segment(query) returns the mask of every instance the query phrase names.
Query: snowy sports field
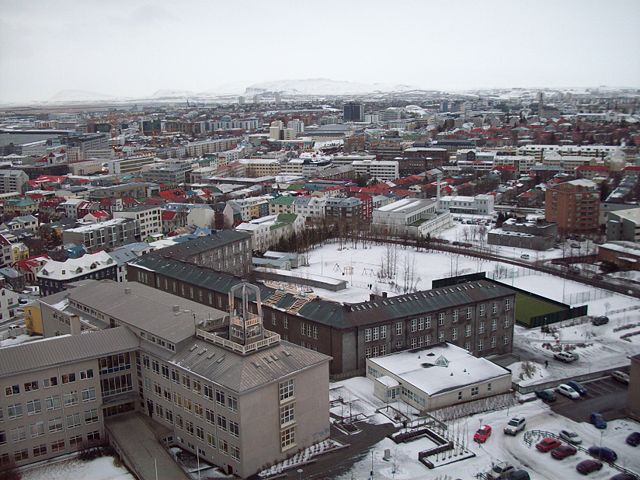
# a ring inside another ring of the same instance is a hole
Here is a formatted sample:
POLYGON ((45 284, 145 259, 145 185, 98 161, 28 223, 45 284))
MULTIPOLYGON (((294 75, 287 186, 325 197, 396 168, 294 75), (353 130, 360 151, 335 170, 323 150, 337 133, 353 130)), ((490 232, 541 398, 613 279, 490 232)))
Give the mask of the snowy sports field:
POLYGON ((294 272, 299 275, 319 275, 348 281, 348 289, 336 292, 319 289, 313 289, 321 297, 347 303, 353 303, 368 300, 370 293, 380 294, 385 291, 391 296, 402 294, 407 286, 419 290, 430 289, 433 280, 452 276, 483 272, 489 277, 510 285, 574 306, 588 304, 590 315, 605 315, 610 311, 640 304, 638 299, 522 267, 518 267, 494 261, 445 252, 417 252, 415 248, 396 245, 376 245, 354 248, 348 245, 342 249, 336 243, 322 246, 309 252, 309 265, 298 268, 294 272), (393 261, 395 268, 389 269, 389 259, 393 261))

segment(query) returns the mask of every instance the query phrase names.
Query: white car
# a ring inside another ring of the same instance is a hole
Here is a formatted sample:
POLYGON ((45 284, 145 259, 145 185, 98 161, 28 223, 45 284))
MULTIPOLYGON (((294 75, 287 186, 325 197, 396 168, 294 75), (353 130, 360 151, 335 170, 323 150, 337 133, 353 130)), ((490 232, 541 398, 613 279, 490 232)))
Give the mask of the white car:
POLYGON ((559 433, 560 438, 571 444, 577 445, 582 443, 582 440, 580 436, 576 433, 572 431, 568 430, 561 430, 559 433))
POLYGON ((569 398, 574 399, 578 399, 580 398, 580 394, 575 390, 568 385, 564 384, 560 384, 556 389, 557 392, 569 398))

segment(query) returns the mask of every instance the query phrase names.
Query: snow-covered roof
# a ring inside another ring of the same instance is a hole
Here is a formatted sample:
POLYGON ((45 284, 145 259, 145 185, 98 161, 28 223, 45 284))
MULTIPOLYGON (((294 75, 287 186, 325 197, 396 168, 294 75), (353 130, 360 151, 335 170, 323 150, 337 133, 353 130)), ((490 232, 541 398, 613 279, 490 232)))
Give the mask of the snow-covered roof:
POLYGON ((608 213, 612 216, 612 214, 623 219, 631 221, 636 223, 640 223, 640 208, 631 208, 629 209, 619 210, 608 213))
POLYGON ((566 183, 568 183, 575 186, 580 186, 590 188, 595 188, 596 184, 591 180, 585 179, 575 179, 577 180, 572 180, 568 182, 566 183))
POLYGON ((92 254, 86 254, 79 258, 73 259, 69 259, 64 262, 60 262, 49 259, 44 265, 37 276, 53 280, 66 280, 87 274, 91 271, 99 270, 114 265, 114 261, 108 253, 103 251, 92 254))
POLYGON ((614 242, 609 242, 602 245, 599 247, 606 249, 629 255, 640 256, 640 244, 635 242, 625 241, 618 241, 614 242))
POLYGON ((490 380, 502 376, 511 375, 510 371, 484 358, 476 358, 466 350, 449 343, 445 343, 431 348, 415 349, 404 351, 381 357, 369 358, 368 361, 386 370, 399 380, 401 384, 411 385, 429 395, 434 395, 466 386, 490 380))

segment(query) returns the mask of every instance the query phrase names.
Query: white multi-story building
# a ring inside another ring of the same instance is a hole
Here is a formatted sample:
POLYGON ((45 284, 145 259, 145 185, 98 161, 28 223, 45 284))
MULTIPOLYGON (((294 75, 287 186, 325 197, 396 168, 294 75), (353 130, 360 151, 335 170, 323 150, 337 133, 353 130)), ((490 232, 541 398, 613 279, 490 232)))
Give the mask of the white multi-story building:
POLYGON ((23 170, 0 170, 0 193, 18 192, 22 194, 29 179, 28 175, 23 170))
POLYGON ((242 138, 239 137, 229 137, 231 138, 211 139, 187 143, 185 146, 185 152, 188 157, 199 157, 209 153, 213 153, 226 151, 235 148, 242 138))
POLYGON ((320 219, 325 216, 326 198, 311 196, 301 196, 294 199, 294 212, 299 215, 303 216, 305 218, 320 219))
POLYGON ((399 162, 391 160, 390 161, 362 160, 356 160, 352 162, 356 174, 371 177, 372 179, 376 179, 380 181, 392 181, 399 178, 399 162))
POLYGON ((287 124, 287 128, 293 130, 293 131, 296 136, 303 133, 304 131, 304 122, 298 119, 292 119, 294 120, 290 120, 287 124))
POLYGON ((11 290, 3 287, 0 291, 0 321, 4 322, 11 319, 15 316, 17 307, 19 306, 19 294, 11 290))
POLYGON ((536 158, 532 156, 524 155, 497 155, 494 159, 494 166, 507 166, 514 167, 518 173, 518 174, 523 175, 527 174, 531 168, 536 164, 536 158))
POLYGON ((139 234, 141 239, 144 239, 151 235, 157 234, 162 232, 162 219, 161 208, 157 206, 140 205, 135 207, 113 212, 114 218, 130 218, 138 221, 139 225, 139 234))
POLYGON ((450 213, 438 214, 436 210, 437 202, 432 200, 407 198, 374 209, 372 216, 372 230, 393 235, 402 235, 406 234, 414 238, 427 236, 452 225, 450 213))
POLYGON ((252 247, 254 251, 263 252, 276 245, 281 239, 290 237, 295 233, 301 232, 304 227, 304 217, 294 214, 281 214, 277 215, 269 215, 240 224, 235 230, 246 232, 252 235, 252 247))
POLYGON ((528 155, 533 156, 540 161, 546 152, 555 152, 561 155, 567 155, 582 156, 602 158, 602 159, 618 150, 619 146, 595 145, 586 145, 582 146, 570 145, 547 145, 531 144, 518 147, 516 152, 520 155, 528 155))
POLYGON ((452 196, 442 197, 439 199, 438 210, 453 213, 462 213, 484 215, 491 215, 494 211, 494 197, 491 195, 479 195, 475 196, 452 196))
POLYGON ((559 169, 563 173, 571 175, 575 175, 577 167, 581 166, 594 165, 597 163, 597 158, 581 155, 563 155, 557 152, 552 151, 548 152, 544 152, 542 162, 545 166, 559 169))

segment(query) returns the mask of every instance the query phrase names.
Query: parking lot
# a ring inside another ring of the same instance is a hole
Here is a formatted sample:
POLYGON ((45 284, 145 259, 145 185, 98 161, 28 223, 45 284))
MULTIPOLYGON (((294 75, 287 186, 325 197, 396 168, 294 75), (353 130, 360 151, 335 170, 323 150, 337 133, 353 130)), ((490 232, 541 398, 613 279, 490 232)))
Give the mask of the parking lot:
POLYGON ((610 376, 595 380, 581 383, 588 391, 586 396, 578 400, 573 400, 559 394, 557 396, 557 400, 551 404, 552 410, 577 422, 588 422, 590 413, 596 411, 602 413, 606 420, 611 420, 625 417, 624 410, 626 406, 628 386, 614 380, 610 376))

